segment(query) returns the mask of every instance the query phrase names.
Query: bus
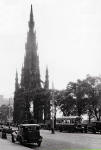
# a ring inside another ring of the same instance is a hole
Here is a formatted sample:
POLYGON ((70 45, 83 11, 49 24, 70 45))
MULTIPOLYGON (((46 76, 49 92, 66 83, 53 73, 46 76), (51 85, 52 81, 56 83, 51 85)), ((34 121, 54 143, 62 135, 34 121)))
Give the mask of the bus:
POLYGON ((79 132, 77 131, 83 132, 83 129, 81 125, 82 119, 80 116, 62 116, 64 117, 57 118, 56 121, 56 130, 59 130, 60 132, 64 131, 71 132, 79 132))

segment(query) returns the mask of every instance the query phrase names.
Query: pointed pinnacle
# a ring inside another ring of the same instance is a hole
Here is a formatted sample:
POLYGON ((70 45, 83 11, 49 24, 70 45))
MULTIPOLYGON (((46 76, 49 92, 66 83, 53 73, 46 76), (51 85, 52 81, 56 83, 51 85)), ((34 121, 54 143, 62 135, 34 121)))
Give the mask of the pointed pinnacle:
POLYGON ((29 30, 33 30, 34 26, 34 24, 33 13, 33 9, 31 4, 30 18, 29 23, 29 30))
POLYGON ((30 16, 33 16, 33 12, 32 3, 31 5, 31 9, 30 16))

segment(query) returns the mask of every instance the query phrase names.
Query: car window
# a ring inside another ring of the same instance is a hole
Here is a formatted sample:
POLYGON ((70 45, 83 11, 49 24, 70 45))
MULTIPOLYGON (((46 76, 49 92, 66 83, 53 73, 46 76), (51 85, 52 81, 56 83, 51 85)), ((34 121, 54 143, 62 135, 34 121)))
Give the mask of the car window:
POLYGON ((32 127, 28 127, 28 131, 33 131, 33 128, 32 127))
POLYGON ((41 128, 38 126, 37 125, 36 130, 39 130, 41 128))

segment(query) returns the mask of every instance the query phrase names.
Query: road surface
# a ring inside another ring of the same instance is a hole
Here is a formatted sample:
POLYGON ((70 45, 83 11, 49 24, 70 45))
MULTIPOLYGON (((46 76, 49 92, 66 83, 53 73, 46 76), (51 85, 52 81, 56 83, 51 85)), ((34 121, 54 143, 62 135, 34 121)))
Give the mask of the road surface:
POLYGON ((18 144, 14 144, 9 141, 10 140, 0 139, 0 150, 30 150, 30 148, 22 146, 18 144))
POLYGON ((67 133, 55 132, 55 134, 52 134, 48 131, 45 130, 40 133, 43 135, 43 140, 44 138, 41 148, 41 150, 56 150, 71 149, 101 149, 101 135, 99 134, 92 134, 76 133, 67 133))
POLYGON ((0 150, 27 150, 31 149, 36 150, 63 150, 70 149, 68 150, 73 149, 101 149, 101 135, 99 134, 92 134, 76 133, 67 133, 55 132, 55 134, 51 134, 51 132, 47 130, 41 130, 41 134, 43 137, 43 141, 41 147, 38 147, 34 145, 31 145, 23 146, 18 143, 14 144, 11 141, 11 136, 9 135, 7 136, 7 140, 4 140, 0 138, 0 150))

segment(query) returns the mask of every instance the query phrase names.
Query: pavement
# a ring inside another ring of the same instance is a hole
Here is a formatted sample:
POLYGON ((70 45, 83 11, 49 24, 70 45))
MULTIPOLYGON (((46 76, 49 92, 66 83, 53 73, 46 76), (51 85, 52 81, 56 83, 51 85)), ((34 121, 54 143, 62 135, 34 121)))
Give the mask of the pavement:
POLYGON ((9 141, 10 140, 0 139, 0 150, 30 150, 30 148, 22 146, 18 144, 14 144, 9 141))

